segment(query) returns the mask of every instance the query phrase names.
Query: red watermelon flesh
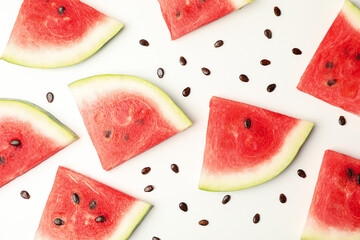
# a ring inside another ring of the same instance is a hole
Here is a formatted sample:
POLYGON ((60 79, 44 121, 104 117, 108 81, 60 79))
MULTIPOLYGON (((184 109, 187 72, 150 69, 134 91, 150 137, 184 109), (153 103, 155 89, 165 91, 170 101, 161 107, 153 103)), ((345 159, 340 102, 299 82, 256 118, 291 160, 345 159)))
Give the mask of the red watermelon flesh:
POLYGON ((308 216, 305 228, 302 234, 302 240, 340 240, 344 239, 351 240, 355 240, 360 239, 360 167, 360 160, 329 150, 327 150, 324 155, 308 216))
POLYGON ((180 0, 157 0, 159 1, 163 17, 166 23, 171 34, 171 38, 174 40, 198 28, 203 26, 228 14, 238 9, 253 1, 251 0, 180 0))
POLYGON ((37 240, 84 240, 127 239, 152 207, 151 205, 136 199, 119 191, 87 177, 64 167, 59 167, 53 186, 45 207, 35 238, 37 240), (55 225, 55 219, 63 224, 55 225), (74 201, 74 194, 77 194, 77 202, 74 201))
POLYGON ((360 115, 360 23, 360 11, 350 1, 346 0, 345 4, 324 38, 303 75, 297 87, 299 90, 309 94, 333 105, 341 108, 347 111, 360 115))
POLYGON ((0 188, 4 185, 33 168, 65 147, 78 139, 75 133, 57 120, 54 116, 37 106, 25 101, 12 99, 0 99, 0 176, 0 188))
POLYGON ((217 97, 213 97, 210 102, 210 108, 203 165, 199 188, 204 190, 215 191, 229 191, 242 189, 257 185, 270 180, 284 170, 293 159, 310 132, 314 124, 305 120, 301 120, 250 105, 217 97))

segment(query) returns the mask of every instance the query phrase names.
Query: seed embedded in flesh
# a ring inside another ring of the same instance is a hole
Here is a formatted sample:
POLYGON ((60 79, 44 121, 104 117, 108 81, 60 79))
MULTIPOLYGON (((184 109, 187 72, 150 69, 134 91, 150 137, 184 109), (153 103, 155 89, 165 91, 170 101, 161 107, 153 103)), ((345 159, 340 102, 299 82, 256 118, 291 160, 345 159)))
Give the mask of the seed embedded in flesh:
POLYGON ((58 13, 59 15, 63 15, 65 13, 66 9, 64 6, 60 6, 58 9, 58 13))
POLYGON ((288 198, 284 195, 286 194, 281 193, 279 197, 280 202, 282 203, 286 203, 287 199, 288 198))
POLYGON ((265 31, 264 29, 264 35, 269 39, 273 38, 272 37, 272 31, 270 29, 266 29, 265 31))
POLYGON ((239 79, 243 82, 249 82, 249 78, 246 76, 248 75, 242 74, 239 76, 239 79))
POLYGON ((90 202, 89 209, 93 210, 93 208, 94 210, 97 205, 97 202, 94 200, 90 202))
POLYGON ((261 65, 266 66, 270 65, 271 64, 270 60, 264 59, 263 59, 260 61, 261 65))
POLYGON ((124 141, 128 141, 129 139, 129 134, 128 133, 124 133, 123 136, 124 141))
POLYGON ((73 193, 72 198, 72 199, 75 204, 79 204, 80 203, 80 199, 78 194, 77 193, 73 193))
POLYGON ((358 175, 357 176, 357 183, 360 184, 360 174, 358 175))
POLYGON ((334 67, 334 63, 333 63, 329 61, 330 62, 327 62, 325 66, 327 67, 325 68, 333 68, 334 67))
POLYGON ((65 222, 60 218, 55 218, 53 222, 55 225, 60 226, 65 224, 65 222))
POLYGON ((107 132, 106 130, 104 134, 105 138, 110 138, 112 133, 111 130, 107 130, 107 132))
POLYGON ((171 164, 171 170, 176 173, 180 172, 179 171, 179 169, 177 165, 175 164, 171 164))
POLYGON ((342 126, 346 124, 346 120, 344 116, 340 116, 338 121, 341 126, 342 126))
POLYGON ((21 145, 21 141, 17 139, 15 139, 11 141, 10 144, 11 145, 17 147, 19 147, 21 145))
POLYGON ((200 69, 202 70, 203 74, 207 76, 211 74, 210 70, 207 68, 204 67, 200 69))
POLYGON ((231 197, 230 195, 226 195, 223 197, 222 204, 226 205, 224 204, 226 204, 230 201, 231 197))
POLYGON ((30 199, 30 194, 26 191, 24 190, 20 192, 21 197, 25 199, 30 199))
POLYGON ((95 221, 98 223, 104 223, 106 221, 106 217, 104 216, 100 216, 96 217, 95 221))
POLYGON ((153 185, 149 185, 145 187, 144 190, 146 192, 150 192, 154 190, 154 186, 153 185))
POLYGON ((186 61, 185 57, 181 56, 179 59, 180 64, 183 66, 185 66, 187 63, 187 59, 186 61))
POLYGON ((274 9, 274 13, 276 16, 280 16, 281 15, 281 11, 279 7, 275 6, 274 9))
POLYGON ((351 168, 348 168, 347 170, 347 174, 349 177, 353 177, 354 175, 354 173, 351 168))
POLYGON ((165 73, 163 68, 158 68, 157 73, 157 74, 159 78, 163 78, 164 77, 164 73, 165 73))
POLYGON ((246 119, 244 122, 244 124, 245 128, 250 129, 251 125, 251 120, 250 119, 246 119))
POLYGON ((301 55, 302 53, 302 51, 298 48, 293 48, 292 50, 293 54, 297 55, 301 55))
POLYGON ((5 158, 6 157, 2 156, 0 158, 0 165, 4 165, 5 163, 5 158))
POLYGON ((253 223, 257 224, 258 222, 259 224, 260 218, 260 214, 256 213, 258 214, 255 214, 254 218, 253 216, 253 223))
POLYGON ((142 125, 144 124, 144 120, 140 119, 136 121, 137 124, 142 125))
POLYGON ((54 100, 54 94, 50 92, 49 91, 46 95, 46 98, 49 103, 52 103, 54 100))
POLYGON ((215 48, 219 48, 219 47, 223 46, 224 43, 223 40, 219 40, 215 42, 214 45, 215 48))
POLYGON ((199 225, 203 226, 207 226, 209 223, 209 221, 204 219, 199 221, 199 225))
POLYGON ((149 46, 149 42, 147 41, 148 40, 142 39, 139 41, 140 45, 147 47, 149 46))
POLYGON ((176 17, 178 17, 178 19, 181 15, 181 11, 179 9, 176 13, 176 17))
POLYGON ((269 92, 273 92, 275 90, 276 86, 276 84, 271 84, 267 87, 267 91, 269 92))
POLYGON ((146 167, 142 169, 141 172, 144 176, 145 175, 148 174, 151 170, 151 168, 150 167, 146 167))
POLYGON ((330 87, 336 84, 337 80, 335 79, 331 79, 333 80, 329 80, 327 83, 328 86, 330 87))
POLYGON ((304 170, 300 169, 297 171, 298 176, 302 178, 306 178, 306 174, 304 170))
POLYGON ((187 212, 188 211, 188 207, 186 203, 182 202, 179 204, 179 207, 182 211, 187 212))
POLYGON ((182 95, 185 97, 189 96, 191 91, 190 87, 187 87, 183 90, 182 95))

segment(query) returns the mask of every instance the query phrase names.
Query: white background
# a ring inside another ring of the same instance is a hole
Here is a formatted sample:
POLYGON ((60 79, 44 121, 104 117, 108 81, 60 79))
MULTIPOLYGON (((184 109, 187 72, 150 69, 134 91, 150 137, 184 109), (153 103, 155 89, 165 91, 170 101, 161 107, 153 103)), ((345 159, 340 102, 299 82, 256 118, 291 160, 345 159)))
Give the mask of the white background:
MULTIPOLYGON (((35 103, 51 112, 78 134, 81 139, 47 160, 39 166, 0 189, 0 240, 33 239, 58 166, 63 165, 155 205, 153 209, 130 238, 134 240, 149 240, 154 236, 167 240, 239 239, 248 240, 266 239, 271 240, 291 240, 300 239, 324 151, 329 148, 359 158, 360 118, 296 90, 296 86, 308 62, 342 6, 342 0, 256 0, 244 8, 172 42, 156 0, 129 1, 121 0, 87 0, 95 7, 123 22, 126 26, 119 34, 97 53, 80 64, 66 68, 45 70, 18 66, 0 60, 0 97, 21 98, 35 103), (316 122, 313 131, 294 161, 284 172, 274 179, 257 187, 230 193, 231 201, 225 206, 220 202, 225 194, 201 191, 197 187, 201 168, 208 114, 209 98, 214 95, 249 103, 292 116, 316 122), (76 106, 67 88, 67 84, 84 77, 104 73, 118 73, 135 75, 148 80, 160 87, 172 98, 194 123, 192 127, 109 172, 102 170, 99 160, 88 136, 76 106), (49 90, 55 94, 54 103, 48 103, 45 96, 49 90), (179 211, 178 204, 183 201, 188 204, 189 212, 179 211), (20 190, 27 190, 32 197, 28 200, 20 198, 20 190), (273 38, 269 40, 262 33, 267 27, 273 31, 273 38), (165 76, 160 80, 156 74, 157 67, 165 68, 165 76), (251 222, 255 213, 261 213, 261 222, 256 225, 251 222), (185 99, 182 95, 182 89, 191 86, 191 95, 185 99), (172 163, 178 164, 181 173, 175 174, 169 169, 172 163), (266 67, 260 65, 258 61, 266 57, 273 63, 266 67), (271 83, 277 83, 277 89, 269 94, 265 88, 271 83), (309 176, 305 179, 298 177, 297 171, 301 167, 309 176), (303 55, 294 56, 290 50, 295 47, 301 48, 303 55), (150 193, 144 193, 143 188, 152 183, 156 189, 150 193), (278 199, 281 192, 289 198, 286 204, 281 204, 278 199), (343 114, 348 122, 345 126, 340 126, 337 119, 343 114), (251 80, 247 83, 241 82, 238 77, 243 72, 251 80), (224 46, 215 50, 213 44, 220 39, 224 40, 224 46), (274 15, 273 8, 276 4, 282 11, 280 18, 274 15), (148 175, 141 175, 141 169, 149 165, 152 169, 148 175), (189 63, 185 66, 180 66, 178 58, 183 55, 189 63), (202 75, 201 67, 207 67, 212 71, 210 76, 202 75), (205 227, 197 225, 200 219, 208 219, 210 224, 205 227), (151 44, 146 48, 138 43, 143 37, 151 44)), ((14 23, 21 0, 11 0, 0 6, 0 50, 4 47, 14 23)))

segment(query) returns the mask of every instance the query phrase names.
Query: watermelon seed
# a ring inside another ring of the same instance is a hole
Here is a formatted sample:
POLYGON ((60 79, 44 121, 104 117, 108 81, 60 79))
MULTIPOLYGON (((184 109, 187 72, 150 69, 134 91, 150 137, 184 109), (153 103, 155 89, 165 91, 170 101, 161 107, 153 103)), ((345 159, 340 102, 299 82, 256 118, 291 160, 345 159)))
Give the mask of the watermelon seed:
POLYGON ((300 169, 297 171, 298 176, 300 176, 302 178, 306 178, 306 174, 304 170, 300 169))
POLYGON ((174 173, 178 173, 179 171, 179 169, 177 165, 176 164, 173 164, 171 165, 171 169, 174 173))
POLYGON ((204 67, 200 69, 202 70, 203 74, 207 76, 211 74, 210 70, 207 68, 204 67))
POLYGON ((302 53, 302 51, 298 48, 293 48, 292 50, 293 54, 297 55, 301 55, 302 53))
POLYGON ((284 195, 286 194, 281 193, 279 199, 281 203, 286 203, 287 199, 288 198, 284 195))
POLYGON ((124 141, 128 141, 129 139, 129 134, 128 133, 124 133, 123 136, 124 141))
POLYGON ((360 174, 358 175, 357 176, 357 183, 360 184, 360 174))
POLYGON ((2 156, 0 158, 0 165, 4 165, 5 163, 5 158, 6 157, 2 156))
POLYGON ((214 46, 215 48, 219 48, 219 47, 223 46, 224 43, 223 40, 219 40, 215 42, 214 46))
POLYGON ((60 218, 55 218, 53 222, 54 222, 55 225, 60 226, 65 224, 65 222, 60 218))
POLYGON ((182 211, 187 212, 188 211, 188 207, 186 203, 182 202, 179 204, 179 207, 182 211))
POLYGON ((26 191, 24 190, 20 192, 21 197, 25 199, 30 199, 30 194, 26 191))
POLYGON ((162 68, 158 68, 157 73, 157 74, 159 78, 163 78, 164 76, 164 69, 162 68))
POLYGON ((204 219, 199 221, 199 225, 203 226, 207 226, 209 223, 209 221, 204 219))
POLYGON ((58 13, 59 15, 63 15, 65 12, 66 8, 63 6, 62 6, 58 8, 58 13))
POLYGON ((353 177, 354 175, 354 174, 352 170, 353 169, 348 168, 347 171, 348 176, 353 177))
POLYGON ((182 55, 179 59, 180 64, 183 66, 185 66, 187 63, 187 61, 182 55))
POLYGON ((356 60, 360 60, 360 54, 359 52, 356 56, 356 60))
POLYGON ((264 35, 269 39, 273 38, 272 37, 272 33, 270 29, 267 29, 264 31, 264 35))
POLYGON ((179 9, 176 13, 176 17, 179 18, 180 18, 181 14, 181 11, 179 9))
POLYGON ((21 141, 17 139, 15 139, 11 141, 10 144, 10 145, 18 147, 21 145, 21 141))
POLYGON ((333 68, 334 66, 334 64, 333 63, 329 61, 329 62, 326 63, 326 68, 333 68))
POLYGON ((148 185, 148 186, 144 188, 145 193, 146 192, 150 192, 154 190, 154 186, 152 185, 148 185))
POLYGON ((251 125, 251 120, 250 119, 246 119, 244 122, 245 128, 250 129, 251 125))
POLYGON ((97 205, 97 203, 94 199, 93 202, 92 200, 89 206, 89 209, 93 210, 97 205))
POLYGON ((104 136, 105 134, 105 138, 110 138, 111 134, 112 134, 111 130, 107 130, 106 132, 105 130, 104 136))
POLYGON ((249 80, 249 79, 245 74, 241 74, 239 77, 239 79, 243 82, 248 82, 249 80))
POLYGON ((150 167, 146 167, 142 169, 141 173, 144 175, 148 174, 151 170, 151 168, 150 167))
POLYGON ((260 62, 261 65, 266 66, 270 65, 272 63, 270 61, 266 59, 262 59, 260 62))
POLYGON ((160 238, 154 236, 152 239, 153 240, 160 240, 160 238))
POLYGON ((327 85, 331 87, 332 86, 336 84, 337 80, 335 79, 331 80, 330 79, 327 83, 327 85))
POLYGON ((338 121, 341 126, 342 126, 346 124, 346 120, 344 116, 340 116, 338 121))
POLYGON ((106 217, 102 216, 97 216, 99 217, 96 217, 95 221, 99 223, 102 223, 106 221, 106 217))
POLYGON ((267 91, 269 92, 273 92, 275 90, 276 86, 276 84, 271 84, 267 87, 267 91))
POLYGON ((275 6, 274 9, 274 13, 276 16, 280 16, 281 14, 281 9, 280 11, 279 7, 275 6))
POLYGON ((50 92, 49 91, 46 95, 46 98, 49 103, 52 103, 54 100, 54 94, 50 92))
POLYGON ((142 125, 144 124, 144 120, 140 119, 136 121, 137 124, 142 125))
POLYGON ((260 218, 260 214, 256 213, 258 214, 255 214, 254 218, 253 216, 253 223, 257 224, 258 222, 259 224, 260 218))
POLYGON ((140 45, 147 47, 149 46, 149 42, 147 41, 148 40, 142 39, 139 41, 140 45))
POLYGON ((73 200, 75 204, 79 204, 80 203, 80 199, 78 194, 77 193, 73 193, 72 197, 72 201, 73 200))
POLYGON ((184 89, 182 93, 183 96, 185 97, 189 96, 191 91, 190 87, 188 87, 184 89))
POLYGON ((222 205, 223 203, 224 205, 228 203, 230 201, 231 197, 230 195, 225 195, 222 201, 222 205))

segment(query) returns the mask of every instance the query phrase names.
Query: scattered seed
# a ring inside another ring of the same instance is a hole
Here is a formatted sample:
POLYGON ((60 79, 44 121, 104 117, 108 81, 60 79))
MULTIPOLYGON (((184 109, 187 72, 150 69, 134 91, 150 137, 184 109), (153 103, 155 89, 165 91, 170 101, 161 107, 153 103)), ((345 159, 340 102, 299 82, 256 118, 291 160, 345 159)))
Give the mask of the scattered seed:
POLYGON ((19 147, 21 145, 21 141, 17 139, 15 139, 11 141, 10 144, 11 145, 17 147, 19 147))
POLYGON ((267 91, 269 92, 273 92, 275 90, 276 86, 276 84, 270 84, 269 86, 268 84, 267 91))
POLYGON ((147 41, 148 40, 142 39, 139 41, 140 45, 147 47, 149 46, 149 42, 147 41))
POLYGON ((150 192, 154 190, 154 186, 152 185, 148 185, 148 186, 144 188, 145 193, 146 192, 150 192))
POLYGON ((348 168, 347 171, 348 176, 353 177, 354 175, 354 174, 352 170, 353 169, 348 168))
POLYGON ((207 226, 209 223, 209 221, 204 219, 199 221, 199 225, 203 226, 207 226))
POLYGON ((75 204, 79 204, 80 203, 80 199, 78 194, 77 193, 73 193, 72 197, 72 201, 73 200, 75 204))
POLYGON ((148 174, 151 170, 151 168, 150 167, 146 167, 142 169, 141 172, 144 176, 145 175, 148 174))
POLYGON ((142 125, 144 124, 144 120, 140 119, 136 121, 137 124, 142 125))
POLYGON ((97 202, 94 200, 90 202, 89 209, 93 210, 97 205, 97 202))
POLYGON ((254 218, 253 216, 253 223, 257 224, 258 222, 259 224, 260 218, 260 214, 256 213, 258 214, 255 214, 254 218))
POLYGON ((359 52, 356 56, 356 60, 360 60, 360 54, 359 52))
POLYGON ((104 216, 100 216, 96 217, 95 221, 98 223, 102 223, 106 221, 106 217, 104 216))
POLYGON ((24 190, 20 192, 21 197, 25 199, 30 199, 30 194, 26 191, 24 190))
POLYGON ((6 157, 2 156, 0 158, 0 165, 4 165, 5 163, 5 158, 6 157))
POLYGON ((154 236, 152 239, 153 240, 160 240, 160 238, 154 236))
POLYGON ((302 178, 306 178, 306 174, 304 170, 300 169, 297 171, 298 176, 302 178))
POLYGON ((48 92, 46 95, 46 98, 49 103, 52 103, 54 100, 54 94, 52 92, 48 92))
POLYGON ((265 31, 264 29, 264 35, 269 39, 273 38, 272 37, 272 31, 270 29, 266 29, 265 31))
POLYGON ((281 14, 281 9, 280 11, 279 7, 275 6, 274 9, 274 13, 276 16, 280 16, 281 14))
POLYGON ((344 116, 340 116, 338 121, 341 126, 342 124, 342 126, 346 124, 346 120, 344 116))
POLYGON ((281 203, 286 203, 287 199, 287 197, 282 193, 281 192, 279 199, 281 203))
POLYGON ((244 122, 245 129, 246 127, 248 130, 251 126, 251 120, 250 119, 246 119, 244 122))
POLYGON ((360 184, 360 174, 358 175, 357 176, 357 183, 360 184))
POLYGON ((177 165, 176 164, 172 164, 171 166, 171 170, 176 173, 180 172, 179 171, 179 169, 177 165))
POLYGON ((65 224, 65 222, 60 218, 55 218, 53 222, 55 225, 60 226, 65 224))
POLYGON ((245 74, 241 74, 239 77, 239 79, 243 82, 248 82, 249 80, 249 79, 245 74))
POLYGON ((214 46, 215 48, 219 48, 219 47, 223 46, 224 43, 223 40, 219 40, 215 42, 214 46))
POLYGON ((200 69, 202 70, 203 74, 207 76, 211 74, 210 70, 207 68, 204 67, 200 69))
POLYGON ((293 48, 292 50, 293 54, 297 55, 301 55, 302 53, 302 51, 298 48, 293 48))
POLYGON ((327 83, 327 85, 331 87, 332 86, 336 84, 337 80, 335 79, 331 79, 333 80, 329 80, 327 83))
POLYGON ((270 61, 266 59, 263 59, 260 61, 261 65, 266 66, 270 65, 272 63, 270 61))
POLYGON ((230 195, 225 195, 222 201, 222 205, 223 203, 224 205, 228 203, 230 201, 231 197, 230 195))
POLYGON ((187 64, 187 61, 182 55, 179 59, 180 64, 184 66, 187 64))
POLYGON ((184 89, 182 93, 183 96, 185 97, 189 96, 191 91, 190 87, 188 87, 184 89))
POLYGON ((334 67, 334 63, 330 62, 327 62, 325 66, 327 67, 325 68, 333 68, 334 67))
POLYGON ((58 9, 58 13, 59 15, 63 15, 65 12, 66 8, 64 6, 60 6, 58 9))
POLYGON ((179 204, 179 207, 182 211, 187 212, 188 211, 188 207, 186 203, 182 202, 179 204))
POLYGON ((124 133, 123 136, 124 141, 128 141, 129 139, 129 134, 128 133, 124 133))
POLYGON ((162 68, 158 68, 157 73, 157 74, 159 78, 163 78, 164 76, 164 69, 162 68))
POLYGON ((176 17, 178 17, 178 19, 181 15, 181 11, 179 9, 176 13, 176 17))

